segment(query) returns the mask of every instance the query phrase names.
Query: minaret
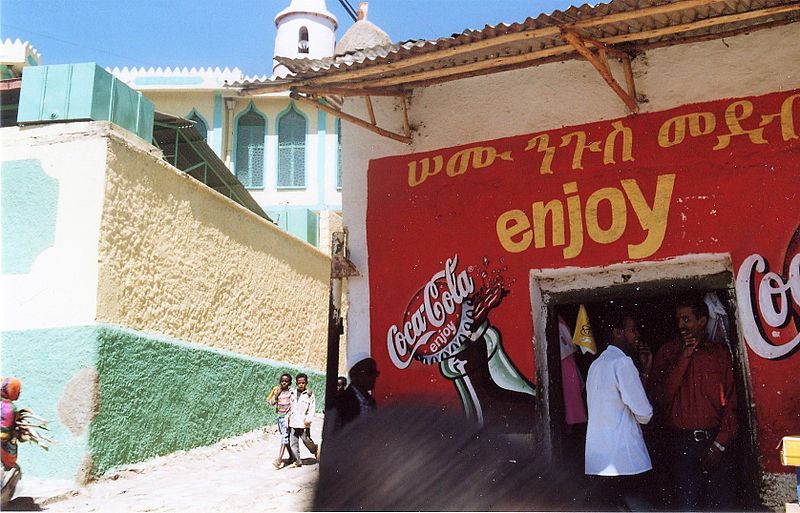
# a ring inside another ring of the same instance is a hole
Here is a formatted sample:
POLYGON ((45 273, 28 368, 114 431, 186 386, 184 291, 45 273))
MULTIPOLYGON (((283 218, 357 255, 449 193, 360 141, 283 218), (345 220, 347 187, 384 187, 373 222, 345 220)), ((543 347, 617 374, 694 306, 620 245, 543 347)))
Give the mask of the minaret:
MULTIPOLYGON (((327 10, 325 0, 292 0, 290 6, 278 13, 275 18, 275 23, 277 28, 274 49, 274 57, 302 58, 317 59, 333 56, 336 40, 335 32, 338 26, 338 22, 335 16, 327 10)), ((289 71, 273 59, 273 75, 280 77, 285 76, 289 71)))

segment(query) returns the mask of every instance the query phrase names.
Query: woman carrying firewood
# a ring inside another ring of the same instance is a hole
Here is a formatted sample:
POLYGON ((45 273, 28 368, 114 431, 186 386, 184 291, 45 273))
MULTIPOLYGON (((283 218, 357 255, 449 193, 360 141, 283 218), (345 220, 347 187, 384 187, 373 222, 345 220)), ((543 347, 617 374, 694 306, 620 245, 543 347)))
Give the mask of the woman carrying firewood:
POLYGON ((53 440, 39 433, 37 429, 47 430, 46 421, 35 416, 30 410, 25 408, 18 411, 13 401, 18 400, 21 390, 21 381, 14 377, 3 378, 0 387, 0 395, 2 406, 0 425, 0 441, 3 471, 2 476, 2 507, 6 505, 12 497, 16 486, 21 477, 21 472, 17 462, 17 442, 32 442, 47 450, 48 446, 45 442, 53 443, 53 440))

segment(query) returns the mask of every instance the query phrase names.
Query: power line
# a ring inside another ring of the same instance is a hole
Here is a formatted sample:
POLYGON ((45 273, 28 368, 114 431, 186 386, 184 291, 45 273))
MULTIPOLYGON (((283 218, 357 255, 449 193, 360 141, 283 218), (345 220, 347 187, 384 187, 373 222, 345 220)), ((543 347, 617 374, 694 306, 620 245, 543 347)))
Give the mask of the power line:
POLYGON ((339 0, 339 2, 344 9, 354 22, 357 21, 357 15, 355 10, 350 4, 348 0, 339 0))
POLYGON ((137 59, 132 58, 124 55, 118 54, 97 48, 54 37, 43 33, 38 32, 22 27, 11 25, 6 23, 2 23, 1 26, 13 29, 32 34, 36 36, 41 37, 65 44, 106 54, 112 56, 143 64, 152 65, 154 64, 137 59))

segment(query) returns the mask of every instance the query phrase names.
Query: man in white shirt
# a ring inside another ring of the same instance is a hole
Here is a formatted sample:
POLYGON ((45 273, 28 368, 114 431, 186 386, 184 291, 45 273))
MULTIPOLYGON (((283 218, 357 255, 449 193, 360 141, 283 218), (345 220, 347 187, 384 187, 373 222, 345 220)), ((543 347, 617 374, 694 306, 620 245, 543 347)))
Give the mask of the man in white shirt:
POLYGON ((653 469, 640 426, 649 422, 654 412, 645 392, 642 381, 646 376, 652 363, 652 355, 645 344, 641 342, 636 320, 626 312, 614 313, 608 323, 610 342, 606 349, 590 366, 587 381, 588 420, 585 455, 585 474, 595 477, 594 487, 600 497, 592 493, 592 508, 616 508, 625 505, 632 510, 647 508, 645 473, 653 469), (630 355, 634 355, 639 363, 638 369, 630 355))

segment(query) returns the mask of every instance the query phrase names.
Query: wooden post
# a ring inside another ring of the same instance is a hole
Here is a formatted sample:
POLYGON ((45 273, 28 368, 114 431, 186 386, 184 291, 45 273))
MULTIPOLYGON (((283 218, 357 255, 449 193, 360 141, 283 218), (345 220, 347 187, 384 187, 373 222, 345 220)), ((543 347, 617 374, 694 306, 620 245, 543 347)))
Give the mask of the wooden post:
POLYGON ((604 47, 600 46, 602 47, 598 47, 598 56, 600 61, 606 69, 610 71, 610 67, 608 61, 608 55, 604 47))
POLYGON ((336 395, 336 385, 338 376, 339 356, 339 347, 340 337, 343 333, 343 324, 341 314, 342 290, 342 279, 360 275, 357 269, 347 258, 347 231, 332 232, 331 239, 331 267, 329 297, 328 337, 326 369, 325 410, 331 408, 336 395))
POLYGON ((632 70, 632 65, 631 58, 628 56, 621 58, 624 71, 627 88, 629 96, 635 99, 637 98, 637 96, 634 78, 632 70))
POLYGON ((562 34, 563 38, 582 56, 596 68, 602 77, 632 112, 637 113, 639 109, 635 99, 628 95, 616 81, 611 73, 609 68, 605 67, 598 57, 593 54, 585 45, 580 36, 572 32, 565 30, 562 34))
POLYGON ((379 127, 359 118, 339 110, 310 99, 295 92, 291 92, 291 97, 300 102, 312 105, 319 109, 366 129, 385 137, 410 145, 412 141, 410 137, 401 135, 379 127))
POLYGON ((409 124, 408 109, 407 96, 403 94, 402 98, 403 114, 404 115, 403 119, 404 123, 403 125, 404 133, 407 137, 411 138, 410 122, 409 124))
POLYGON ((371 124, 376 126, 376 120, 373 107, 372 101, 370 96, 365 96, 365 101, 369 116, 371 124))

